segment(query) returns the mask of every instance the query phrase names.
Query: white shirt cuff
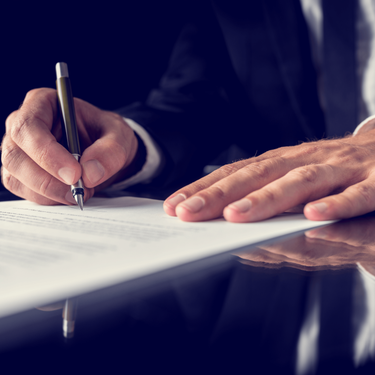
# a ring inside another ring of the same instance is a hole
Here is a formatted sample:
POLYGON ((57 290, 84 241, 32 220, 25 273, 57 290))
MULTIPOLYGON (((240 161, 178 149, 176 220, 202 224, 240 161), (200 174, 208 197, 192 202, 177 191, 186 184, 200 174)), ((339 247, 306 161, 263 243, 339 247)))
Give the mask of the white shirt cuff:
POLYGON ((159 174, 163 161, 163 156, 162 152, 159 147, 144 128, 132 120, 127 118, 123 118, 126 122, 141 139, 144 143, 146 150, 146 162, 142 168, 139 172, 128 179, 117 183, 104 190, 110 192, 120 191, 133 185, 140 183, 146 184, 148 183, 159 174))
POLYGON ((353 133, 353 135, 356 135, 363 126, 364 126, 370 121, 375 119, 375 115, 371 116, 367 118, 358 125, 353 133))

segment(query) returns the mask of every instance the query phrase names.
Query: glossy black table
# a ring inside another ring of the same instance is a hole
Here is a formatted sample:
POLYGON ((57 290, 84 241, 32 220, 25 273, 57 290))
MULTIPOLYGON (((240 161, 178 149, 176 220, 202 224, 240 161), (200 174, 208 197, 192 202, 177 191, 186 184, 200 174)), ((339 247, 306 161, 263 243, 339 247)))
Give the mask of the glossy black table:
POLYGON ((62 330, 62 311, 65 301, 51 301, 51 305, 37 308, 0 319, 0 361, 4 374, 32 372, 58 374, 172 373, 177 374, 193 373, 306 374, 375 374, 375 215, 366 216, 344 221, 313 231, 307 236, 301 233, 263 243, 244 251, 223 254, 73 298, 76 309, 74 335, 70 338, 64 337, 62 330))

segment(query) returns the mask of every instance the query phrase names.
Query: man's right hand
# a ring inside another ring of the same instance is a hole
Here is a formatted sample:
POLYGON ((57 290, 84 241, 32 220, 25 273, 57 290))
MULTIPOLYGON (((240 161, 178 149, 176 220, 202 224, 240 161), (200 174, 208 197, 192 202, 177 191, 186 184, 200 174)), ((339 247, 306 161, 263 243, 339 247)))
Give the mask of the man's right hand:
POLYGON ((85 201, 94 195, 95 190, 107 186, 121 177, 126 176, 126 170, 133 160, 136 154, 138 143, 133 131, 127 124, 122 117, 114 113, 102 110, 80 99, 74 99, 78 131, 83 152, 79 164, 75 159, 58 141, 62 138, 62 133, 56 91, 48 88, 41 88, 28 92, 20 109, 10 114, 6 121, 6 133, 1 144, 2 156, 2 166, 1 173, 3 185, 14 194, 31 201, 44 205, 63 204, 76 204, 70 190, 70 185, 78 181, 81 176, 85 186, 85 201))

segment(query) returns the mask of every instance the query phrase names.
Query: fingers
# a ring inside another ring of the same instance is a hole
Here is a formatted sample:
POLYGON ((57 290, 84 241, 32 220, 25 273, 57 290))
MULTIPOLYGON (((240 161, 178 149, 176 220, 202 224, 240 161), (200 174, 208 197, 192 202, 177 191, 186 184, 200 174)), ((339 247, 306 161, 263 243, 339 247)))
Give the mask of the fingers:
POLYGON ((132 129, 129 127, 121 117, 113 113, 105 112, 102 121, 106 126, 102 128, 98 139, 89 147, 84 151, 80 161, 83 169, 83 182, 86 187, 95 187, 107 180, 129 164, 133 159, 136 153, 137 147, 137 140, 132 129))
MULTIPOLYGON (((24 154, 20 150, 20 155, 17 159, 19 167, 11 173, 3 166, 2 169, 2 182, 4 186, 15 195, 42 205, 67 204, 76 204, 71 192, 70 187, 56 179, 41 168, 24 154)), ((85 193, 84 200, 86 201, 93 196, 93 189, 85 189, 85 193)))
POLYGON ((350 186, 341 193, 339 194, 330 196, 308 204, 304 209, 304 213, 307 218, 311 220, 321 220, 342 219, 360 215, 375 210, 375 175, 371 175, 366 180, 350 186))
MULTIPOLYGON (((54 201, 56 200, 49 199, 35 192, 28 188, 17 179, 13 176, 2 166, 1 176, 2 174, 2 182, 5 188, 6 188, 14 194, 20 197, 39 204, 44 205, 55 205, 63 202, 54 201)), ((69 202, 64 202, 65 204, 69 204, 69 202)), ((60 197, 57 199, 61 199, 60 197)))
POLYGON ((57 106, 56 91, 51 89, 37 89, 28 93, 21 108, 10 115, 6 122, 6 134, 3 140, 2 145, 3 180, 6 187, 15 194, 29 200, 42 204, 54 204, 58 203, 69 204, 75 203, 70 191, 70 185, 74 184, 82 176, 85 187, 85 201, 93 195, 95 186, 101 184, 129 164, 135 156, 137 148, 137 140, 132 130, 119 115, 99 109, 79 99, 75 99, 75 103, 77 122, 80 139, 84 150, 81 160, 82 167, 76 160, 56 139, 61 133, 57 106))
POLYGON ((70 192, 70 187, 54 177, 42 168, 36 163, 24 152, 8 137, 3 141, 2 150, 2 175, 3 185, 14 194, 21 197, 40 204, 50 205, 59 203, 66 204, 73 204, 70 192))
POLYGON ((208 175, 193 183, 179 190, 166 199, 164 203, 164 209, 166 213, 172 216, 176 216, 175 210, 178 204, 197 193, 228 177, 239 170, 247 165, 247 162, 243 160, 238 162, 226 165, 214 171, 208 175))
POLYGON ((177 192, 165 201, 164 206, 166 212, 171 215, 176 215, 181 219, 185 221, 195 221, 206 220, 221 216, 224 208, 231 203, 247 195, 248 191, 254 191, 260 188, 274 180, 278 179, 288 172, 288 167, 282 158, 277 157, 260 162, 250 163, 243 161, 226 166, 214 172, 205 178, 182 189, 177 192))
POLYGON ((265 219, 286 211, 290 208, 298 205, 302 202, 307 202, 317 198, 328 194, 336 187, 337 177, 340 171, 328 165, 313 165, 294 169, 281 178, 272 182, 263 188, 248 195, 239 201, 233 203, 224 209, 224 216, 226 220, 234 222, 251 222, 265 219))
MULTIPOLYGON (((185 221, 196 221, 212 219, 223 214, 226 220, 233 222, 248 222, 262 220, 283 212, 293 207, 318 198, 327 194, 335 188, 337 183, 337 175, 340 171, 328 165, 316 165, 294 168, 290 171, 290 163, 286 163, 283 158, 274 158, 260 163, 250 164, 207 188, 199 192, 189 199, 184 200, 180 195, 173 195, 174 200, 182 199, 175 211, 178 217, 185 221)), ((182 194, 187 190, 181 189, 177 194, 182 194)), ((164 206, 168 206, 168 200, 164 206)))
POLYGON ((294 207, 305 205, 304 212, 307 218, 313 220, 326 220, 346 218, 363 214, 375 209, 375 172, 370 139, 357 136, 351 144, 347 139, 340 141, 335 140, 318 142, 312 144, 280 149, 267 153, 260 157, 246 160, 227 166, 196 182, 179 190, 165 201, 164 208, 167 214, 177 216, 184 221, 198 221, 212 219, 223 215, 226 220, 233 222, 249 222, 262 220, 289 210, 294 207))
POLYGON ((69 185, 75 183, 79 178, 81 174, 81 168, 79 164, 71 154, 62 146, 57 142, 55 137, 51 133, 52 126, 57 119, 57 111, 56 94, 55 90, 49 89, 38 89, 28 93, 20 110, 11 114, 6 121, 6 136, 4 139, 2 147, 5 154, 2 159, 6 169, 12 173, 14 169, 19 165, 12 158, 18 155, 15 149, 20 149, 32 160, 44 170, 57 179, 69 185), (13 164, 13 168, 8 167, 13 164))

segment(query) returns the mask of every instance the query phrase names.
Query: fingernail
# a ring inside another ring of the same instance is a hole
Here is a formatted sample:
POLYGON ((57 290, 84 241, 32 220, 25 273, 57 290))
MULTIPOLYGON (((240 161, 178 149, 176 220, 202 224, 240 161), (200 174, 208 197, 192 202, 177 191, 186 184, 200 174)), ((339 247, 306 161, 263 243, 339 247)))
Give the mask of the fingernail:
POLYGON ((64 168, 59 169, 58 174, 61 179, 67 184, 70 185, 74 183, 75 170, 67 167, 62 167, 64 168))
POLYGON ((320 213, 324 213, 328 207, 328 205, 327 204, 323 202, 320 202, 315 204, 311 204, 310 203, 309 208, 313 208, 314 209, 320 213))
POLYGON ((82 164, 82 167, 84 171, 86 178, 93 184, 95 184, 102 179, 105 173, 104 167, 102 165, 98 160, 92 159, 82 164))
POLYGON ((192 213, 196 213, 200 211, 203 207, 205 203, 205 201, 200 197, 193 197, 191 198, 180 205, 179 207, 181 207, 181 206, 185 208, 192 213))
POLYGON ((244 213, 250 210, 252 206, 252 204, 250 200, 248 199, 243 199, 236 202, 230 204, 228 207, 229 208, 233 209, 241 213, 244 213))
POLYGON ((76 204, 77 204, 73 196, 71 191, 70 190, 66 193, 65 198, 65 200, 69 202, 69 203, 76 204))
POLYGON ((173 197, 167 200, 166 203, 173 208, 175 208, 177 205, 187 199, 185 195, 180 193, 173 197))

